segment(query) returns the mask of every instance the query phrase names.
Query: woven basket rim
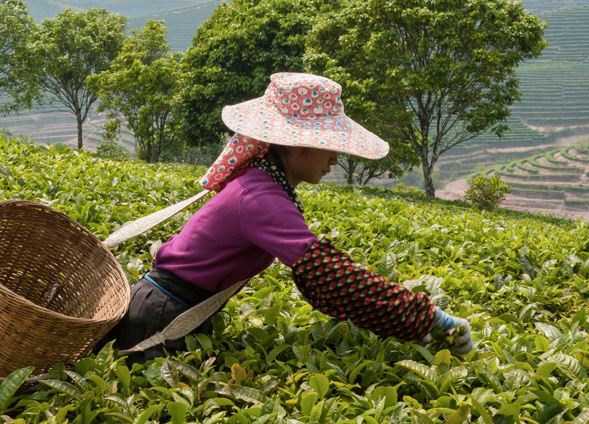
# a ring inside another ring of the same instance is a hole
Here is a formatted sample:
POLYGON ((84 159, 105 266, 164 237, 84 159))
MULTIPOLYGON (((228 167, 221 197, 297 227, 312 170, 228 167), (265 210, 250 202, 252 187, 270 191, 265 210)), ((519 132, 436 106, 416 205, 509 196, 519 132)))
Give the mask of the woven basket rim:
MULTIPOLYGON (((89 237, 96 244, 98 248, 103 250, 109 258, 113 261, 114 267, 118 275, 116 280, 124 281, 128 287, 128 281, 120 264, 112 253, 101 240, 86 228, 66 214, 55 209, 43 203, 27 200, 15 199, 0 200, 0 208, 4 205, 27 206, 35 207, 57 215, 64 219, 83 233, 85 237, 89 237)), ((120 291, 124 295, 123 303, 126 307, 121 308, 118 314, 110 318, 104 318, 100 319, 75 317, 57 312, 39 305, 19 295, 3 285, 0 280, 0 290, 4 293, 9 293, 10 297, 22 302, 36 310, 50 316, 58 317, 63 320, 71 322, 92 324, 93 323, 105 323, 120 319, 124 316, 127 311, 130 300, 130 289, 120 291)))
POLYGON ((88 236, 101 245, 104 249, 112 255, 110 251, 98 237, 91 232, 85 227, 81 224, 70 217, 66 214, 53 208, 52 207, 41 202, 37 202, 33 201, 17 199, 7 199, 3 200, 0 200, 0 207, 6 204, 10 204, 39 207, 47 211, 58 215, 68 221, 72 224, 77 227, 88 236))

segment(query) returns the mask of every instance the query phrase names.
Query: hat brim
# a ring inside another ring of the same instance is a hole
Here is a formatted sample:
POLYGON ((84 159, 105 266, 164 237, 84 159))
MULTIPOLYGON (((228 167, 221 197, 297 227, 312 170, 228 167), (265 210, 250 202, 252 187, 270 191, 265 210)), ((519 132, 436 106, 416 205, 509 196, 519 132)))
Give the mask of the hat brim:
POLYGON ((258 98, 235 105, 225 106, 222 112, 222 119, 229 129, 237 133, 268 143, 291 146, 309 147, 349 154, 370 159, 379 159, 384 157, 388 154, 389 144, 342 113, 318 116, 311 113, 291 118, 286 117, 273 108, 267 106, 263 98, 258 98))

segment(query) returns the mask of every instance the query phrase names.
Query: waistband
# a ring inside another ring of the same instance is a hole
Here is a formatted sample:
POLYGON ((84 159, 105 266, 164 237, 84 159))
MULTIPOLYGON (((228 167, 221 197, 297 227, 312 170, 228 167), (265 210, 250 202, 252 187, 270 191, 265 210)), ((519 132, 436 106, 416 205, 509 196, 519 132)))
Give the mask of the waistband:
POLYGON ((193 306, 205 300, 214 294, 193 285, 178 277, 169 271, 159 268, 153 268, 146 273, 152 279, 160 286, 174 296, 178 298, 188 305, 193 306))

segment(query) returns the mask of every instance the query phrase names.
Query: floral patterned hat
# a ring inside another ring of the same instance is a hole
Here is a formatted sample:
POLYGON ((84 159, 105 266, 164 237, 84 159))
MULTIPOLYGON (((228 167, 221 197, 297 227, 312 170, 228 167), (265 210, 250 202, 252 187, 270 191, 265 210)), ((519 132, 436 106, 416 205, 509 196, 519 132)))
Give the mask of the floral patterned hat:
POLYGON ((379 159, 387 155, 389 148, 388 143, 346 116, 341 98, 341 85, 327 78, 310 74, 296 73, 278 73, 272 75, 270 84, 262 97, 223 108, 222 118, 227 127, 236 133, 213 165, 201 180, 201 184, 208 189, 218 191, 230 180, 237 177, 244 171, 251 159, 264 156, 268 150, 268 143, 290 146, 310 147, 344 153, 371 159, 379 159))

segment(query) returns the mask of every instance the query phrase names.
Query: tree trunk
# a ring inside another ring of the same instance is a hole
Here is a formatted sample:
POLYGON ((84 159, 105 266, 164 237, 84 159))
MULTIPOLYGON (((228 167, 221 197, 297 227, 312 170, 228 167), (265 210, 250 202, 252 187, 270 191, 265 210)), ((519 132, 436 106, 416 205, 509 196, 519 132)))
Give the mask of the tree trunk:
POLYGON ((82 131, 83 126, 83 122, 84 122, 79 112, 76 114, 77 122, 78 144, 78 149, 82 150, 83 146, 83 129, 82 131))
POLYGON ((353 185, 354 183, 354 174, 356 166, 354 161, 347 158, 347 171, 346 176, 347 184, 349 185, 353 185))
POLYGON ((422 166, 424 178, 424 182, 426 194, 427 199, 431 199, 435 198, 435 189, 432 178, 432 170, 433 169, 428 166, 422 166))

